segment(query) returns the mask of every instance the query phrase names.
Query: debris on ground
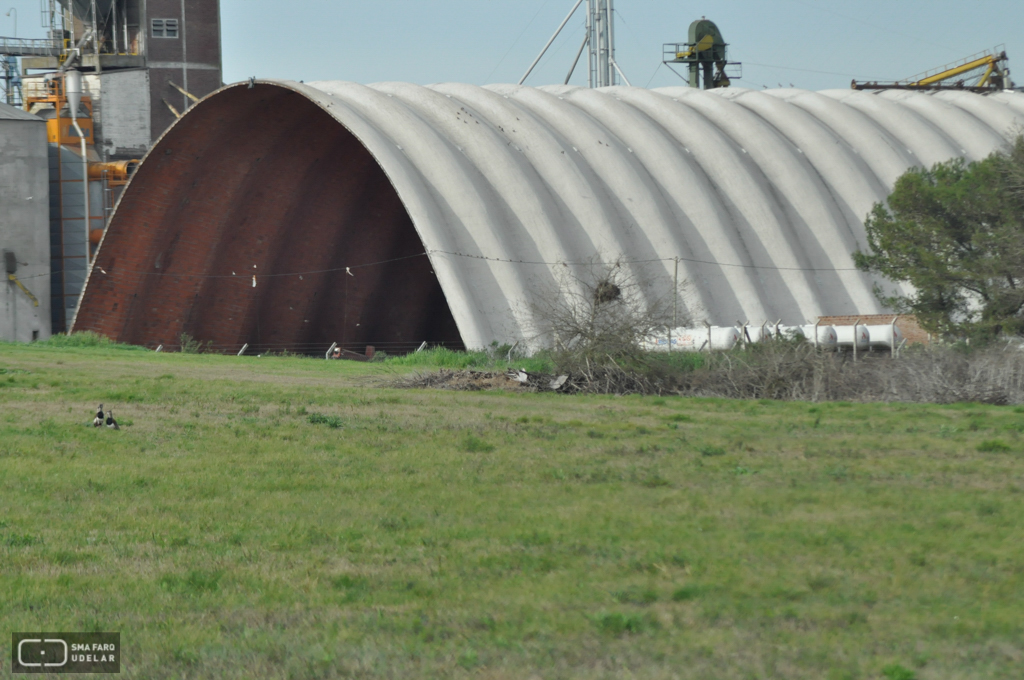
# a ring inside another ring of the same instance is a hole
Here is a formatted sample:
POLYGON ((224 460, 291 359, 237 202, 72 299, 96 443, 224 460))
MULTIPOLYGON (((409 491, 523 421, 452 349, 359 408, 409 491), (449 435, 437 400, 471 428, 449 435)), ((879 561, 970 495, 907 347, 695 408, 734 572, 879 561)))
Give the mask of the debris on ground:
POLYGON ((556 391, 577 391, 571 383, 568 376, 539 373, 529 373, 521 369, 504 372, 493 372, 470 370, 456 370, 442 369, 437 372, 419 373, 401 378, 395 383, 395 387, 461 390, 459 391, 502 390, 525 392, 556 391))

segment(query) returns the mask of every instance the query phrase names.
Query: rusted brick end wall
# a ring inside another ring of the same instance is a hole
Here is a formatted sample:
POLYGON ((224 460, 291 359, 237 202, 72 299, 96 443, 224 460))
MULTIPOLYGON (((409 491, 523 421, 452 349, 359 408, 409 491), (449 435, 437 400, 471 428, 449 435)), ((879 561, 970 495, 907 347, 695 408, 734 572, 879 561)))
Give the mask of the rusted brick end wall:
POLYGON ((93 330, 118 341, 145 345, 176 344, 182 332, 222 347, 237 346, 325 349, 333 342, 360 349, 368 343, 385 350, 418 345, 422 340, 460 346, 460 335, 435 276, 410 219, 383 171, 357 140, 312 102, 283 88, 262 86, 233 88, 198 105, 172 129, 151 152, 126 191, 103 240, 74 330, 93 330), (408 258, 368 267, 359 265, 408 258))

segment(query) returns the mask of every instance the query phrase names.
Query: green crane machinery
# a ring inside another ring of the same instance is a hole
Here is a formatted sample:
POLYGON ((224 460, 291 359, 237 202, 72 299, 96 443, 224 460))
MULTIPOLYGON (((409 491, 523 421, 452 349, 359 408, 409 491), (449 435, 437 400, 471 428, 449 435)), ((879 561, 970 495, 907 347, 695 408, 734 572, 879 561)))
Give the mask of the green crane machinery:
POLYGON ((671 64, 687 64, 689 68, 689 83, 691 87, 708 89, 727 87, 731 84, 731 78, 741 78, 741 64, 737 62, 729 62, 727 58, 727 46, 720 31, 714 22, 702 18, 690 24, 687 43, 668 43, 663 46, 663 62, 671 68, 671 64))

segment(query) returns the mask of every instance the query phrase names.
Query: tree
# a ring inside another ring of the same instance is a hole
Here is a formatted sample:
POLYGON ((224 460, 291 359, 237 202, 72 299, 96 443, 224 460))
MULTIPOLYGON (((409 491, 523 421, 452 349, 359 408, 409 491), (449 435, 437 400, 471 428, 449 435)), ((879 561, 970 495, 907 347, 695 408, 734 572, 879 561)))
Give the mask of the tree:
POLYGON ((948 336, 1014 334, 1024 333, 1024 137, 1018 137, 1009 147, 981 161, 968 164, 960 158, 937 164, 931 169, 912 168, 899 178, 886 204, 875 204, 865 223, 870 253, 855 252, 855 263, 861 270, 878 273, 893 281, 912 284, 914 291, 908 295, 885 295, 876 285, 876 294, 883 303, 901 313, 914 314, 924 328, 948 336))

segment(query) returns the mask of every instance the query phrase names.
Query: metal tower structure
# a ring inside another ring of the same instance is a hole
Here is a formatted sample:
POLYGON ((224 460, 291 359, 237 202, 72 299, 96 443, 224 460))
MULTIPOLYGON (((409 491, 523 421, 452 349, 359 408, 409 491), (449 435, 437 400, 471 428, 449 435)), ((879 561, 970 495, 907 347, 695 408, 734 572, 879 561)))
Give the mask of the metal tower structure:
MULTIPOLYGON (((586 34, 565 81, 567 85, 575 71, 584 50, 589 48, 588 58, 589 70, 588 85, 592 88, 615 86, 620 78, 627 85, 631 85, 615 59, 614 0, 587 0, 586 34)), ((578 0, 519 82, 523 84, 585 0, 578 0)))
POLYGON ((689 28, 687 43, 668 43, 663 46, 663 63, 671 69, 673 64, 687 64, 689 71, 689 86, 695 88, 713 89, 730 86, 732 78, 742 78, 741 63, 728 61, 727 46, 716 24, 703 18, 692 22, 689 28))

